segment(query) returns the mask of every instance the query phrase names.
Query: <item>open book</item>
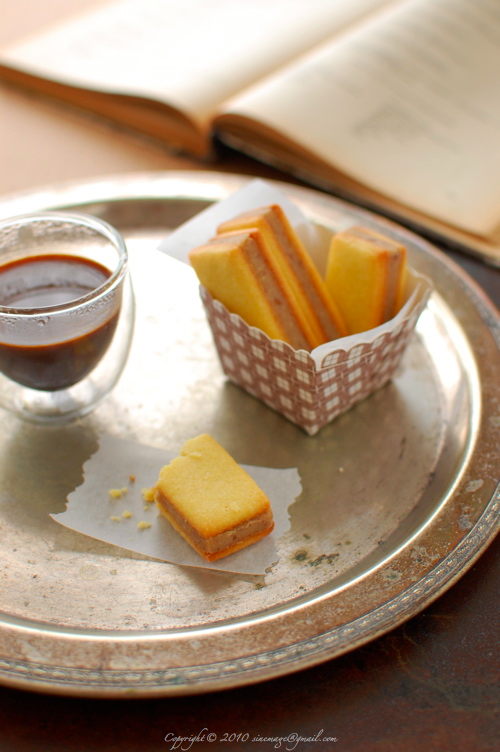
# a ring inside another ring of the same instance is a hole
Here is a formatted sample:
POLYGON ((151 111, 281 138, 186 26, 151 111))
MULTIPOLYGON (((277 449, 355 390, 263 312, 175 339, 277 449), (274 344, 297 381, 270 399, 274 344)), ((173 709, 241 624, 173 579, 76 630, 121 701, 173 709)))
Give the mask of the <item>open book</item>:
POLYGON ((170 0, 108 0, 98 8, 0 51, 0 77, 37 89, 97 113, 200 158, 210 158, 217 139, 314 184, 500 263, 500 3, 496 0, 170 0))

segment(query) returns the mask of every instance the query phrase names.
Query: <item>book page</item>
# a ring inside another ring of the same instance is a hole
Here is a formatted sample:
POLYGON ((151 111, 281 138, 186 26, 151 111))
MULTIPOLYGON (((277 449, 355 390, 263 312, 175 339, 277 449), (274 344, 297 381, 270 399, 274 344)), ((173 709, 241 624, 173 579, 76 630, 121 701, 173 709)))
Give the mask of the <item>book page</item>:
POLYGON ((363 27, 346 35, 335 44, 327 45, 263 85, 230 103, 229 112, 259 121, 369 187, 401 203, 473 233, 488 234, 500 221, 500 3, 496 0, 406 0, 363 27))
POLYGON ((219 103, 330 36, 370 11, 387 4, 388 0, 229 0, 114 0, 97 9, 0 52, 0 63, 38 76, 74 86, 122 94, 137 95, 161 101, 183 110, 193 117, 208 118, 219 103))

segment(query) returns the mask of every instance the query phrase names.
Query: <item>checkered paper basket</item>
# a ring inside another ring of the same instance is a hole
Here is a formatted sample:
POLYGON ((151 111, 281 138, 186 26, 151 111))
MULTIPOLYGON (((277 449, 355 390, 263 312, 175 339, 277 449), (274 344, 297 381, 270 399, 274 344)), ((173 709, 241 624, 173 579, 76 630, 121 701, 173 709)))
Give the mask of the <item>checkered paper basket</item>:
POLYGON ((303 350, 298 351, 282 341, 271 339, 259 329, 250 326, 240 317, 231 313, 204 288, 199 289, 222 366, 228 378, 303 429, 310 435, 314 435, 324 426, 381 387, 389 381, 397 368, 430 292, 430 286, 425 278, 417 277, 419 283, 402 310, 392 321, 372 330, 366 338, 360 335, 339 339, 312 352, 314 356, 303 350))

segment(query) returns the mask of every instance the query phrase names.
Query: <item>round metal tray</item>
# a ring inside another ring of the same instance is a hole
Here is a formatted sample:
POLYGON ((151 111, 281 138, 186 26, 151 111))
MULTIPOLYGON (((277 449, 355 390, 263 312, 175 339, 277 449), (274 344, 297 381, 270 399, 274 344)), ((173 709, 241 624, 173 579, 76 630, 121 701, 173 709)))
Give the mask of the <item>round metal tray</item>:
POLYGON ((177 695, 234 687, 289 673, 334 657, 381 635, 423 609, 466 571, 493 538, 499 526, 500 326, 497 313, 473 281, 430 244, 393 224, 315 191, 282 184, 277 185, 314 220, 334 229, 352 222, 368 224, 392 233, 408 245, 412 265, 433 280, 435 288, 394 381, 311 437, 229 382, 222 374, 191 269, 157 252, 158 243, 171 230, 214 201, 220 200, 244 184, 245 178, 212 173, 176 172, 134 175, 61 185, 4 199, 0 206, 0 216, 51 208, 74 208, 100 216, 115 225, 127 239, 137 300, 137 329, 129 363, 113 395, 83 422, 60 428, 36 427, 3 412, 0 424, 0 506, 1 548, 0 681, 20 688, 101 697, 177 695), (291 529, 278 541, 280 561, 263 577, 240 576, 166 564, 139 556, 77 534, 57 524, 48 515, 63 511, 67 494, 82 481, 82 463, 94 452, 101 431, 175 451, 189 437, 204 431, 211 433, 243 464, 299 468, 304 493, 290 509, 291 529))

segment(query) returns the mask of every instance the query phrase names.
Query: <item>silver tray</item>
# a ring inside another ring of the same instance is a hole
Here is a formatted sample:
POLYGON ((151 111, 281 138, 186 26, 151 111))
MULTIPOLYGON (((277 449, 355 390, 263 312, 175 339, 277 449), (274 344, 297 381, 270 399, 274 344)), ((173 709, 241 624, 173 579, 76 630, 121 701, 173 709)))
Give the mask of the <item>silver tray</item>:
POLYGON ((393 382, 311 437, 224 379, 191 270, 155 251, 159 240, 175 227, 206 206, 240 188, 247 179, 213 173, 177 172, 132 175, 53 187, 8 198, 0 204, 0 216, 47 208, 75 208, 103 217, 123 231, 129 245, 137 303, 137 329, 129 364, 112 396, 85 421, 61 429, 34 427, 2 412, 0 424, 0 540, 1 560, 0 681, 8 685, 48 692, 101 697, 180 695, 238 686, 290 673, 332 658, 381 635, 422 610, 462 576, 493 538, 499 526, 500 326, 497 312, 475 284, 440 252, 416 236, 373 215, 319 193, 281 183, 280 187, 314 220, 334 229, 352 221, 382 227, 409 245, 412 266, 433 279, 436 288, 393 382), (279 542, 279 561, 265 577, 238 576, 170 565, 129 553, 66 530, 48 516, 64 509, 66 496, 81 480, 81 466, 94 450, 100 431, 175 450, 186 439, 205 430, 213 435, 242 463, 299 469, 304 491, 291 509, 291 529, 279 542))

